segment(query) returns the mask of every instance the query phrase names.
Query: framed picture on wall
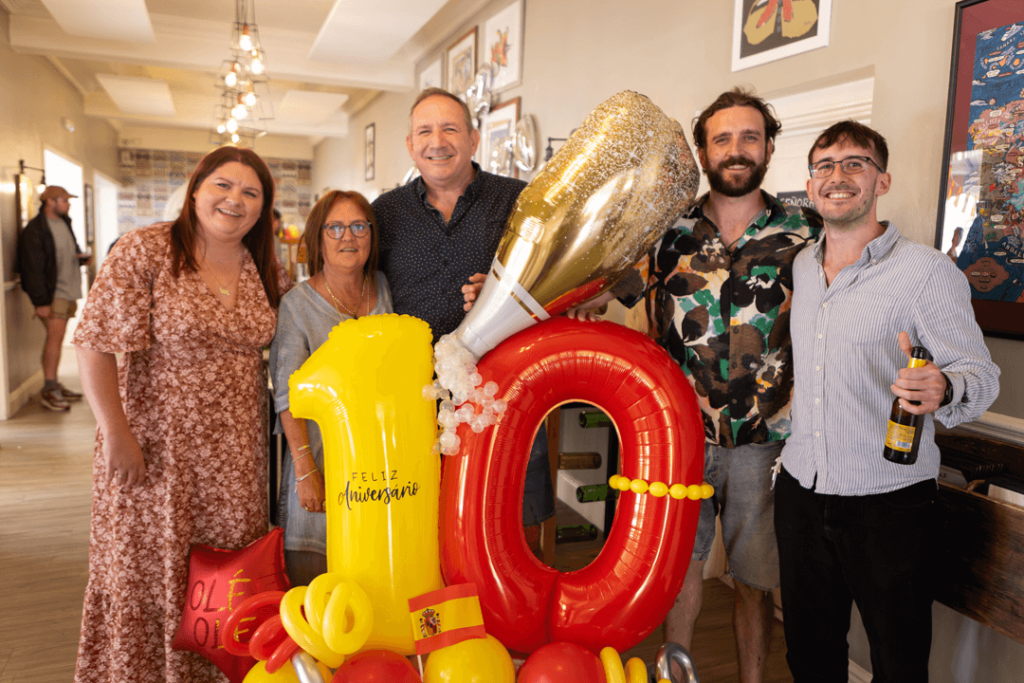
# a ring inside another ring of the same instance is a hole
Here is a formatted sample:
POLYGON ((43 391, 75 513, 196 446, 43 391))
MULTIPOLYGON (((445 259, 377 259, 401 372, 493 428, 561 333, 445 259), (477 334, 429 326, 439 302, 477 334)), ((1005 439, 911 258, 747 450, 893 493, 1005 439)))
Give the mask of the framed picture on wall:
POLYGON ((420 74, 418 83, 420 91, 433 87, 444 88, 444 83, 442 79, 442 60, 439 58, 423 69, 420 74))
POLYGON ((445 51, 446 73, 446 90, 460 97, 464 97, 466 91, 473 82, 476 70, 476 41, 477 29, 475 26, 450 45, 445 51))
POLYGON ((504 147, 506 141, 513 137, 520 114, 520 98, 517 97, 493 107, 483 120, 480 131, 481 139, 481 165, 483 169, 496 174, 512 177, 518 177, 518 172, 512 158, 511 151, 504 147))
POLYGON ((1024 5, 1018 0, 963 0, 956 4, 949 90, 935 247, 946 253, 968 277, 976 319, 986 334, 1024 339, 1024 154, 1021 149, 1024 138, 1024 72, 1020 60, 1024 47, 1024 5))
POLYGON ((481 58, 481 64, 490 64, 493 70, 492 91, 498 93, 521 84, 522 80, 524 4, 521 0, 517 0, 510 5, 497 13, 485 22, 481 58))
POLYGON ((830 16, 832 0, 734 0, 732 68, 735 72, 829 45, 830 16))
POLYGON ((83 204, 86 248, 93 246, 95 239, 95 223, 94 204, 93 187, 89 184, 83 184, 83 204))
POLYGON ((365 171, 364 176, 365 180, 373 180, 375 177, 375 123, 371 123, 365 127, 364 156, 364 165, 365 171))

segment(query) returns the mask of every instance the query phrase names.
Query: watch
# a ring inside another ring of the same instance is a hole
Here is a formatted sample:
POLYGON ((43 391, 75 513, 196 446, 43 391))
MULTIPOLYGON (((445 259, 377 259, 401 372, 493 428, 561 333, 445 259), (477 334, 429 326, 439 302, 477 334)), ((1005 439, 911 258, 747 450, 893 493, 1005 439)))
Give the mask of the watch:
POLYGON ((954 390, 951 382, 948 376, 943 373, 946 384, 944 396, 939 407, 945 407, 953 402, 954 394, 954 390))

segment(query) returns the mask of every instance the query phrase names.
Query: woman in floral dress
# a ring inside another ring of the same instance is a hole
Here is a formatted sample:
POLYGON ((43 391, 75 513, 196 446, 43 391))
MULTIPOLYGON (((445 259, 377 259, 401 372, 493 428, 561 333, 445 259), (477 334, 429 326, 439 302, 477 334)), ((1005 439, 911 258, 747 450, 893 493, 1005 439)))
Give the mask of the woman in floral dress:
POLYGON ((273 340, 279 300, 291 284, 273 253, 272 227, 273 181, 266 164, 251 150, 223 147, 204 157, 190 181, 185 209, 175 222, 138 229, 120 238, 91 291, 75 336, 83 385, 98 422, 94 460, 89 572, 75 682, 194 683, 225 680, 215 667, 197 654, 171 649, 185 598, 189 550, 196 543, 238 550, 267 532, 265 439, 267 382, 262 369, 262 349, 273 340))

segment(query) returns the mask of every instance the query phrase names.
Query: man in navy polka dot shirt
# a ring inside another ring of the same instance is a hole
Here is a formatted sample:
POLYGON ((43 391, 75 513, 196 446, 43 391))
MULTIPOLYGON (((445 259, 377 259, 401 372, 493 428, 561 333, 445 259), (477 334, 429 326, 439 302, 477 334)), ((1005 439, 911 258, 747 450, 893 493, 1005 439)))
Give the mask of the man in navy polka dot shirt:
MULTIPOLYGON (((380 266, 390 284, 395 312, 419 317, 429 323, 435 340, 459 327, 467 309, 463 291, 472 299, 490 266, 516 200, 526 182, 485 172, 472 160, 480 140, 466 104, 444 89, 432 88, 420 92, 411 109, 407 148, 421 176, 379 197, 373 204, 380 236, 380 266)), ((532 448, 524 495, 524 526, 534 527, 554 514, 554 497, 547 457, 547 443, 541 431, 532 448)), ((528 529, 527 537, 540 536, 536 529, 528 529)))

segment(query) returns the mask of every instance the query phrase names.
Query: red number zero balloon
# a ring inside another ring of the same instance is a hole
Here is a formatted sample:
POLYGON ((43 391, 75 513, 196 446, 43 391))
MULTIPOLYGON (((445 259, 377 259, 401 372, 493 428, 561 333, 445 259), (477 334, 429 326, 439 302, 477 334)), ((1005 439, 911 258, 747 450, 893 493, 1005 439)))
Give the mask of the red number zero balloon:
POLYGON ((476 435, 463 424, 458 431, 463 443, 458 455, 446 458, 441 497, 441 561, 446 584, 474 582, 479 590, 486 629, 510 649, 528 654, 548 642, 567 641, 582 644, 595 653, 607 645, 622 653, 640 642, 664 620, 685 577, 697 525, 699 502, 625 491, 620 494, 615 519, 603 550, 589 566, 565 575, 537 561, 527 547, 521 526, 522 496, 529 451, 539 424, 550 409, 572 400, 592 403, 611 416, 622 442, 620 472, 624 477, 688 485, 702 482, 704 432, 696 398, 683 373, 663 350, 642 334, 616 324, 572 321, 562 316, 521 331, 500 344, 478 363, 484 381, 495 380, 509 407, 495 425, 476 435))

